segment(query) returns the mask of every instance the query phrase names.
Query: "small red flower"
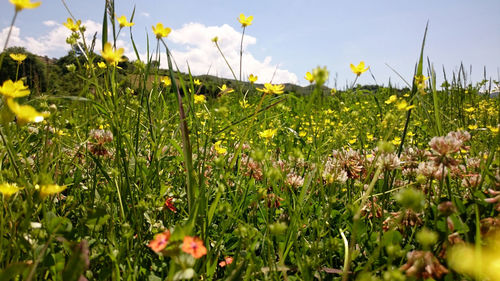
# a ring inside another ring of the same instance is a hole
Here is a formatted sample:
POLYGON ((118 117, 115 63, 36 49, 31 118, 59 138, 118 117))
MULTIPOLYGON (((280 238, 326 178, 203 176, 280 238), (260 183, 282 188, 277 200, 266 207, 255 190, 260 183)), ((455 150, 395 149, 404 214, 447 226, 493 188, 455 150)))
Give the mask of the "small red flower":
POLYGON ((177 210, 173 203, 173 198, 171 197, 167 197, 166 201, 165 202, 164 206, 173 212, 176 213, 176 209, 177 210))
POLYGON ((152 239, 148 245, 148 247, 149 247, 155 252, 160 252, 167 246, 169 238, 170 238, 170 232, 171 231, 167 230, 162 233, 157 234, 155 235, 153 241, 152 239))
POLYGON ((195 258, 197 259, 202 257, 202 256, 206 255, 207 251, 206 247, 203 245, 203 241, 200 238, 196 237, 185 236, 184 239, 182 246, 182 250, 186 253, 190 254, 195 258))
POLYGON ((231 264, 233 261, 233 257, 225 257, 224 261, 219 262, 219 266, 222 267, 224 267, 231 264))

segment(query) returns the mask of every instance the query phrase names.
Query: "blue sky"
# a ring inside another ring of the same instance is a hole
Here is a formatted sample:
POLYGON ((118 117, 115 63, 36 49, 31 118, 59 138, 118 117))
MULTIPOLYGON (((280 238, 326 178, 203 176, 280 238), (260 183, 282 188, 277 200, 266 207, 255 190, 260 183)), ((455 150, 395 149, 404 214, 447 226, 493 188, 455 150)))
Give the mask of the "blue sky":
MULTIPOLYGON (((305 85, 304 73, 318 66, 327 66, 330 72, 329 86, 333 86, 336 76, 339 89, 355 79, 348 65, 364 60, 370 67, 378 83, 387 85, 389 78, 395 85, 405 85, 395 73, 387 67, 386 62, 407 79, 411 79, 426 24, 429 20, 429 29, 425 53, 434 64, 440 78, 443 65, 448 75, 457 70, 462 61, 467 68, 472 65, 472 81, 480 81, 483 76, 483 66, 487 71, 487 76, 499 81, 500 50, 500 1, 496 0, 430 0, 408 1, 396 0, 320 1, 276 0, 260 1, 211 0, 199 1, 116 0, 116 14, 129 16, 136 5, 133 33, 141 54, 145 53, 147 31, 152 38, 151 26, 160 21, 174 30, 167 40, 181 69, 186 69, 186 60, 194 73, 201 74, 209 71, 213 75, 230 76, 229 71, 209 39, 215 35, 221 38, 220 45, 234 68, 238 69, 238 51, 241 28, 236 19, 240 13, 254 16, 253 24, 247 28, 245 42, 244 75, 252 73, 259 76, 259 82, 267 82, 277 68, 274 82, 293 82, 305 85)), ((22 11, 17 18, 15 31, 10 45, 25 45, 30 51, 54 57, 62 56, 68 51, 63 39, 70 34, 60 25, 69 17, 61 2, 54 0, 44 0, 38 9, 22 11)), ((68 0, 67 4, 77 18, 86 23, 90 31, 98 31, 102 22, 104 1, 91 0, 87 1, 68 0)), ((1 0, 0 36, 5 34, 14 12, 12 5, 6 0, 1 0)), ((120 42, 130 56, 131 52, 128 29, 121 32, 120 42)), ((362 84, 374 84, 370 75, 362 75, 358 81, 362 84)))

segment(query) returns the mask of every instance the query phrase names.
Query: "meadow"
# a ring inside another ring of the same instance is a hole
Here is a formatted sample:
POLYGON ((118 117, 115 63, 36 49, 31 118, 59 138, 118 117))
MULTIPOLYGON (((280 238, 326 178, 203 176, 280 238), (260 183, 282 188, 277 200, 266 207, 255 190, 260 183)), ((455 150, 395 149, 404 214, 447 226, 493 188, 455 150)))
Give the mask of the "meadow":
MULTIPOLYGON (((67 40, 74 50, 63 59, 45 66, 48 81, 42 86, 40 78, 25 71, 25 65, 38 59, 5 43, 0 59, 1 87, 0 124, 0 280, 425 280, 500 280, 500 162, 499 157, 500 99, 489 92, 500 84, 495 80, 470 81, 464 67, 438 85, 433 64, 425 59, 425 33, 413 77, 402 77, 408 87, 375 86, 369 87, 356 84, 358 76, 368 75, 368 62, 344 66, 353 70, 352 85, 341 90, 325 87, 330 75, 326 67, 317 67, 304 74, 311 84, 299 93, 293 87, 259 81, 257 73, 241 78, 244 62, 231 67, 232 80, 179 72, 166 42, 171 29, 159 23, 149 31, 158 44, 148 47, 146 56, 125 59, 115 39, 122 28, 130 29, 134 49, 133 17, 114 15, 114 1, 107 1, 103 22, 102 47, 86 41, 85 28, 79 19, 70 17, 64 24, 73 33, 67 40), (160 53, 166 54, 168 68, 160 68, 160 53)), ((10 0, 16 12, 12 24, 27 9, 36 8, 40 3, 27 0, 10 0)), ((250 27, 254 18, 241 14, 233 24, 241 25, 243 43, 246 28, 250 27)), ((219 39, 211 39, 220 52, 219 39)))

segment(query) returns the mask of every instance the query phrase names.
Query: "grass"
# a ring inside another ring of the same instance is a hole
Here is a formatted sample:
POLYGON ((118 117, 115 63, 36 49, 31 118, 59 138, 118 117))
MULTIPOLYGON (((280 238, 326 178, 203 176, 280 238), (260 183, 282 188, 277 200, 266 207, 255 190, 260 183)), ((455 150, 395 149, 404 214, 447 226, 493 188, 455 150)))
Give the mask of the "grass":
MULTIPOLYGON (((383 87, 367 90, 357 85, 325 95, 326 68, 313 71, 316 81, 305 96, 286 89, 285 93, 261 92, 264 86, 234 81, 232 88, 210 97, 207 90, 223 86, 203 79, 200 86, 190 73, 178 73, 163 37, 134 70, 121 72, 108 60, 105 69, 96 66, 102 59, 84 42, 76 40, 85 55, 76 58, 72 75, 78 78, 82 90, 72 97, 44 94, 15 100, 51 114, 43 122, 26 122, 6 104, 8 91, 3 89, 2 115, 0 230, 0 280, 176 280, 189 279, 220 280, 413 280, 433 278, 443 280, 498 280, 497 261, 499 216, 499 98, 479 93, 488 81, 473 84, 465 79, 465 69, 453 74, 453 79, 437 86, 434 68, 428 63, 428 81, 423 83, 413 77, 405 77, 414 84, 407 90, 383 87), (153 60, 161 52, 167 53, 169 70, 160 69, 153 60), (195 95, 206 95, 205 99, 195 99, 195 95), (162 83, 167 75, 172 83, 162 83)), ((104 23, 114 34, 103 33, 103 42, 112 41, 119 29, 114 20, 114 3, 110 0, 104 13, 104 23)), ((424 75, 424 40, 415 73, 416 78, 424 75)), ((2 52, 3 63, 11 58, 2 52)))

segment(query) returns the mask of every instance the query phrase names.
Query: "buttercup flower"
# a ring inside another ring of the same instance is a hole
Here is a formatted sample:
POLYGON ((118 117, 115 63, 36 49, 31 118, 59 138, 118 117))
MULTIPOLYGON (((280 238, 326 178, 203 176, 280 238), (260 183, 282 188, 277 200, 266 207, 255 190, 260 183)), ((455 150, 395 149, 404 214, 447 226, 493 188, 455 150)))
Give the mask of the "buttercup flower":
POLYGON ((333 87, 330 91, 331 96, 332 95, 335 95, 337 92, 338 91, 334 88, 333 87))
POLYGON ((163 37, 167 37, 171 31, 171 28, 167 27, 164 27, 162 23, 157 23, 156 28, 155 26, 151 27, 153 28, 154 35, 155 34, 157 39, 161 39, 163 37))
POLYGON ((212 38, 211 41, 215 43, 219 42, 218 41, 218 36, 216 36, 212 38))
POLYGON ((391 95, 385 102, 386 104, 390 104, 396 102, 397 100, 397 95, 391 95))
POLYGON ((24 9, 31 9, 36 8, 41 5, 41 3, 40 1, 32 3, 30 0, 9 0, 15 7, 16 12, 18 12, 24 9))
POLYGON ((97 64, 99 68, 103 69, 107 68, 107 65, 103 62, 98 62, 97 64))
POLYGON ((30 91, 27 86, 24 85, 22 80, 17 80, 19 81, 13 82, 12 80, 8 80, 4 82, 2 86, 0 86, 0 94, 8 98, 16 98, 26 96, 30 94, 30 91))
POLYGON ((79 29, 81 24, 81 20, 79 20, 75 23, 72 18, 67 18, 67 22, 63 23, 63 25, 73 32, 77 32, 79 29))
POLYGON ((429 78, 423 75, 418 75, 416 76, 415 77, 415 83, 417 87, 417 90, 423 95, 425 95, 426 94, 425 89, 426 83, 425 81, 429 78))
POLYGON ((17 54, 11 53, 9 56, 14 60, 18 62, 18 64, 21 64, 27 57, 27 55, 25 54, 17 54))
POLYGON ((242 27, 245 27, 251 25, 253 20, 253 16, 251 16, 245 17, 243 13, 239 16, 238 20, 242 25, 242 27))
POLYGON ((258 133, 261 138, 269 139, 274 137, 276 135, 277 131, 277 129, 268 129, 258 133))
POLYGON ((35 122, 37 123, 43 121, 45 117, 47 117, 51 114, 47 113, 41 113, 39 112, 34 108, 28 105, 20 105, 13 100, 12 98, 8 98, 7 101, 7 105, 11 111, 15 114, 17 118, 17 122, 21 125, 23 125, 29 122, 35 122))
POLYGON ((197 104, 202 104, 206 102, 206 97, 204 95, 200 94, 201 95, 195 94, 194 97, 194 103, 197 104))
POLYGON ((226 84, 224 84, 220 87, 218 87, 220 90, 219 96, 220 95, 226 94, 234 92, 234 89, 230 88, 227 87, 226 84))
POLYGON ((111 44, 112 43, 107 42, 101 52, 102 57, 111 65, 117 67, 118 63, 122 62, 126 60, 123 56, 124 50, 123 48, 119 48, 118 50, 114 50, 111 44))
POLYGON ((396 108, 401 111, 406 111, 411 109, 415 107, 415 105, 409 105, 406 100, 402 100, 396 103, 396 108))
POLYGON ((258 91, 268 94, 282 94, 284 91, 284 85, 273 85, 269 83, 265 83, 264 86, 264 88, 257 88, 257 92, 258 91))
POLYGON ((117 20, 119 24, 120 28, 126 27, 130 27, 134 25, 134 23, 132 22, 128 22, 125 16, 123 14, 121 17, 117 18, 117 20))
POLYGON ((60 186, 56 184, 50 184, 46 185, 42 185, 39 190, 40 192, 40 196, 43 198, 47 197, 47 196, 59 193, 63 191, 68 187, 66 186, 60 186))
POLYGON ((248 77, 249 82, 253 84, 254 83, 257 81, 258 77, 253 75, 254 74, 250 74, 248 77))
POLYGON ((0 193, 2 193, 5 197, 9 197, 21 190, 22 188, 17 186, 16 184, 5 183, 1 183, 0 186, 0 193))
POLYGON ((194 83, 196 86, 200 86, 202 84, 199 79, 194 79, 194 83))
POLYGON ((310 82, 311 83, 315 82, 314 81, 314 78, 312 74, 310 73, 312 72, 306 72, 306 74, 304 78, 310 82))
POLYGON ((164 85, 166 87, 170 86, 172 84, 171 81, 170 77, 166 76, 164 76, 161 80, 161 81, 164 85))
POLYGON ((153 241, 152 239, 148 245, 153 251, 157 253, 160 252, 167 246, 170 235, 171 235, 169 230, 167 230, 162 233, 157 234, 155 235, 153 241))
POLYGON ((355 66, 352 64, 350 65, 352 72, 358 76, 365 72, 370 68, 368 67, 365 68, 365 64, 364 61, 362 61, 356 66, 355 66))
POLYGON ((207 251, 207 250, 203 244, 203 241, 197 237, 193 237, 187 236, 184 239, 182 246, 182 251, 191 255, 195 258, 197 259, 202 257, 202 256, 206 255, 207 251))
POLYGON ((227 153, 227 149, 221 146, 221 142, 223 141, 218 141, 214 144, 214 148, 218 154, 222 154, 223 155, 227 153))

